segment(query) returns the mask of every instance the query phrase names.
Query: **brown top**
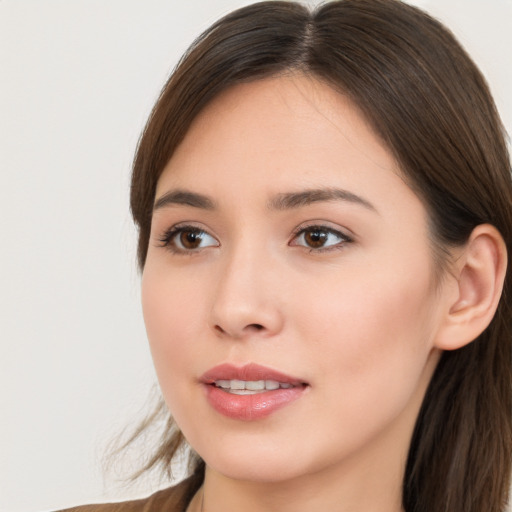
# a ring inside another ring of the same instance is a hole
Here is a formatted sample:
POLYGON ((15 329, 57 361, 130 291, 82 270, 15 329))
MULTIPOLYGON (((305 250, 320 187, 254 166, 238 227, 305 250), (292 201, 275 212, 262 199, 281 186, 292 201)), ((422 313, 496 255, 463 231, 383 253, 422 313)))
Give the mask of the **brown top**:
POLYGON ((157 492, 146 498, 129 501, 114 503, 86 505, 69 508, 59 512, 185 512, 187 507, 196 491, 198 487, 197 478, 191 477, 172 487, 157 492))

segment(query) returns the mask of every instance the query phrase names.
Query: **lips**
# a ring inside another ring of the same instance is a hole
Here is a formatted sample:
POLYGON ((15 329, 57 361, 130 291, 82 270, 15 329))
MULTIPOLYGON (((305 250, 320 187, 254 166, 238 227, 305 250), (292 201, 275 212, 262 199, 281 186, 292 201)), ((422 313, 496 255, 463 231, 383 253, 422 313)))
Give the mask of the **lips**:
POLYGON ((260 365, 250 364, 239 367, 228 364, 222 364, 207 371, 200 380, 204 386, 209 404, 219 413, 230 418, 245 421, 251 421, 261 419, 292 403, 303 395, 308 384, 302 380, 260 365))

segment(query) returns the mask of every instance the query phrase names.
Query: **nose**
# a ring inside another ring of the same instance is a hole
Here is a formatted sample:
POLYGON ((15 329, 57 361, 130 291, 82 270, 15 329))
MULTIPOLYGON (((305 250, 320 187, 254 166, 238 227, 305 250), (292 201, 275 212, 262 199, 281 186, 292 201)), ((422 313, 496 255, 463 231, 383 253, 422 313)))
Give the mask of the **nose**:
POLYGON ((270 337, 280 332, 284 322, 282 304, 282 297, 278 284, 277 267, 273 264, 269 256, 253 250, 240 248, 228 256, 223 263, 223 267, 216 284, 211 313, 211 324, 215 332, 219 337, 235 339, 242 339, 250 337, 270 337))

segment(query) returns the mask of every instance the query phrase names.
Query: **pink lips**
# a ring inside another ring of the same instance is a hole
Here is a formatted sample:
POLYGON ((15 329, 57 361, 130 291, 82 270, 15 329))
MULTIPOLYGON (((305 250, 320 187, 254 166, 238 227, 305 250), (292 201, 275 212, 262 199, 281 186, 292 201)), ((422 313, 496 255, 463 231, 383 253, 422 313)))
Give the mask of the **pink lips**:
POLYGON ((223 415, 233 419, 248 421, 264 418, 281 408, 293 402, 302 396, 307 385, 301 380, 256 364, 250 364, 240 367, 228 364, 222 364, 207 371, 200 380, 204 385, 208 401, 215 410, 223 415), (284 384, 284 388, 257 391, 253 394, 234 394, 215 385, 215 381, 233 381, 231 380, 248 381, 272 381, 284 384))

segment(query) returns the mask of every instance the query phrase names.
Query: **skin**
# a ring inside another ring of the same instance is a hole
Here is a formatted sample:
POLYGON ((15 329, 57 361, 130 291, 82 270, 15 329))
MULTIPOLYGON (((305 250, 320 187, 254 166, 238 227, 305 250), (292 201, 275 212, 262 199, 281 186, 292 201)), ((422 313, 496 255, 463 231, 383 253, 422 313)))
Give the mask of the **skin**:
POLYGON ((447 300, 454 295, 450 275, 437 283, 424 205, 402 179, 396 161, 348 99, 318 81, 298 74, 239 85, 221 94, 199 114, 158 181, 156 200, 177 189, 209 196, 215 209, 169 203, 154 210, 150 244, 142 282, 143 311, 153 358, 165 400, 184 435, 207 464, 205 485, 189 506, 189 511, 200 510, 203 491, 206 512, 247 511, 286 511, 397 512, 401 509, 401 486, 409 442, 421 402, 440 355, 436 344, 442 328, 447 300), (210 407, 199 379, 206 370, 225 362, 242 365, 253 361, 307 381, 306 393, 298 400, 258 421, 240 421, 223 416, 210 407), (332 188, 347 190, 365 203, 333 198, 291 208, 268 208, 278 194, 332 188), (179 234, 162 242, 169 228, 190 225, 204 232, 196 249, 181 247, 179 234), (311 226, 324 226, 325 247, 311 247, 311 226))

